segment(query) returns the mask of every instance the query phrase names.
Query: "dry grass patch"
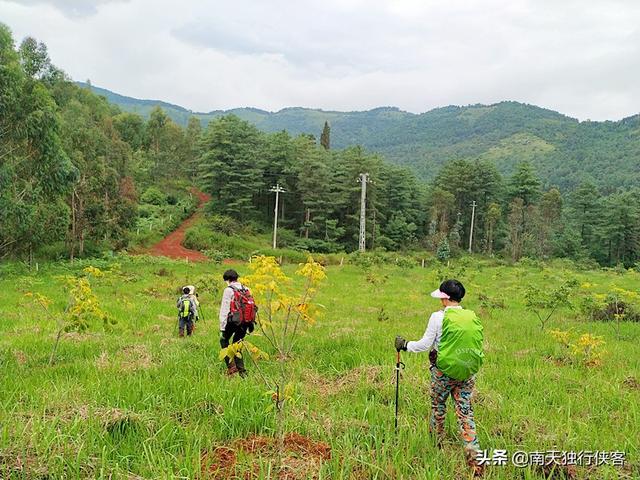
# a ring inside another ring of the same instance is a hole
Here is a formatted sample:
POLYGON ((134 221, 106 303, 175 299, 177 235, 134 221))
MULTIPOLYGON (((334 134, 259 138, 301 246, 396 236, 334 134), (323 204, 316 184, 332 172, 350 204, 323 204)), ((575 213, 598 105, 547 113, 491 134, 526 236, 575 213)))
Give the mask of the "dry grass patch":
POLYGON ((132 371, 149 369, 157 366, 157 363, 154 361, 153 356, 146 345, 142 344, 130 345, 124 347, 120 350, 111 358, 107 351, 103 351, 96 361, 96 366, 101 369, 114 368, 128 372, 132 371))
POLYGON ((390 374, 391 368, 376 365, 370 366, 361 366, 353 369, 337 377, 333 378, 328 377, 310 369, 305 371, 303 375, 303 382, 323 395, 333 395, 348 390, 353 389, 361 383, 365 383, 369 385, 382 387, 389 384, 391 380, 390 374))

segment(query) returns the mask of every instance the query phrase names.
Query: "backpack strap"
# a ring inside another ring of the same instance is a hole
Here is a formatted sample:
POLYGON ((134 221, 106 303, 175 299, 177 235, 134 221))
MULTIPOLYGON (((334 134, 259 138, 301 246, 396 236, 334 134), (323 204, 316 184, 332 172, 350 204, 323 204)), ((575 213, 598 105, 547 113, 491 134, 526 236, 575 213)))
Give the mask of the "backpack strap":
POLYGON ((248 290, 242 283, 240 288, 237 288, 229 284, 227 288, 230 288, 232 291, 237 292, 243 293, 247 291, 248 290))

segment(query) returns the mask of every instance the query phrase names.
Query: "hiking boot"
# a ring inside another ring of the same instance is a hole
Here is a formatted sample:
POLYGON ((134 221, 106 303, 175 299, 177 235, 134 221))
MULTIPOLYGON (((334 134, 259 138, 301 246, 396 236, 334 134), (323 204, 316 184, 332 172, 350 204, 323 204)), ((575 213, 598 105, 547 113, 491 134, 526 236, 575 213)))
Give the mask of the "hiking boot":
POLYGON ((240 372, 234 363, 230 364, 228 368, 227 373, 228 376, 232 376, 240 372))
POLYGON ((473 475, 475 477, 482 477, 485 472, 485 468, 484 464, 479 463, 477 458, 478 454, 478 451, 472 448, 465 448, 465 457, 467 465, 472 469, 473 475))

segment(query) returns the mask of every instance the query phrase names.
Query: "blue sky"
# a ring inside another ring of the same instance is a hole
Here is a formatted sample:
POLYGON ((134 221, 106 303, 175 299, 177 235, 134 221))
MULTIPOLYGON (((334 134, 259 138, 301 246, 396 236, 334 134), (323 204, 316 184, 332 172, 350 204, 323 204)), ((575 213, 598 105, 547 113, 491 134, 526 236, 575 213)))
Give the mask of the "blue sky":
POLYGON ((449 104, 461 105, 514 100, 544 106, 583 120, 616 120, 640 111, 640 0, 494 0, 472 1, 450 0, 327 0, 321 1, 244 0, 226 1, 88 0, 0 0, 0 20, 12 29, 17 41, 30 34, 48 45, 52 61, 77 80, 90 79, 95 85, 140 98, 157 98, 200 111, 248 106, 274 110, 293 105, 338 110, 360 110, 389 105, 417 113, 449 104))

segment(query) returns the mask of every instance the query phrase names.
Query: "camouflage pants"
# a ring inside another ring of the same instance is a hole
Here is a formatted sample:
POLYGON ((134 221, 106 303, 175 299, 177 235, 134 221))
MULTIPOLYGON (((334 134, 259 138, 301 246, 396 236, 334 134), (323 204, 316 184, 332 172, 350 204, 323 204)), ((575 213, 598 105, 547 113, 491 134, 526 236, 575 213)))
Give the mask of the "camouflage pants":
POLYGON ((461 435, 465 448, 480 450, 476 430, 471 402, 471 397, 475 383, 475 376, 463 381, 456 380, 446 375, 436 367, 432 365, 431 373, 432 409, 430 423, 430 429, 439 439, 443 438, 446 413, 446 404, 448 396, 452 397, 461 435))

